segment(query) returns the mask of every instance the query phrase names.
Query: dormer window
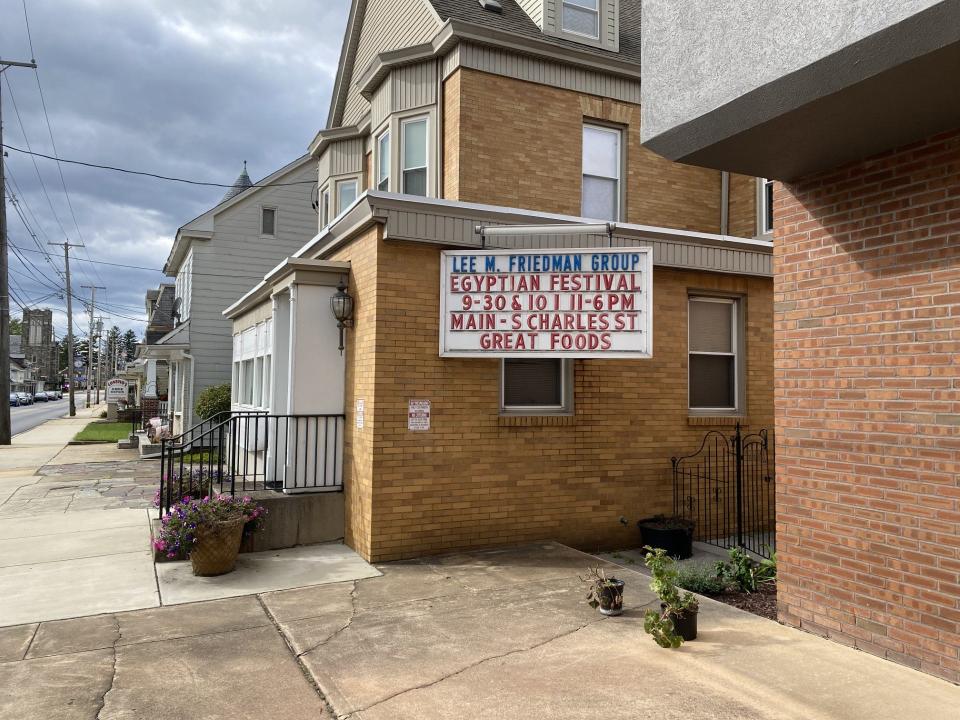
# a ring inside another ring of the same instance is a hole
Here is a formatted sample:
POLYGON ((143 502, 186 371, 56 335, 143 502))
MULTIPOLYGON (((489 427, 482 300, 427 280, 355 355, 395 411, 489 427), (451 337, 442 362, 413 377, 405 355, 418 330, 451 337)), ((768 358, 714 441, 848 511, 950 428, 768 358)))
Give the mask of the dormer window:
POLYGON ((600 15, 599 0, 562 0, 562 10, 561 25, 562 31, 595 39, 599 38, 600 15))

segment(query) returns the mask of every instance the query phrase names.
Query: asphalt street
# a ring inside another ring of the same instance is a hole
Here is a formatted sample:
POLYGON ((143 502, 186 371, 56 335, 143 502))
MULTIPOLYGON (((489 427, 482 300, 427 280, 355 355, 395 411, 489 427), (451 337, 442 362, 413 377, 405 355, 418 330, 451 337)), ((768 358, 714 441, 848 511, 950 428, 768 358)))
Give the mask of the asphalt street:
POLYGON ((10 407, 12 435, 16 435, 31 429, 49 420, 66 415, 69 407, 67 399, 65 395, 62 400, 43 402, 36 402, 30 406, 10 407))

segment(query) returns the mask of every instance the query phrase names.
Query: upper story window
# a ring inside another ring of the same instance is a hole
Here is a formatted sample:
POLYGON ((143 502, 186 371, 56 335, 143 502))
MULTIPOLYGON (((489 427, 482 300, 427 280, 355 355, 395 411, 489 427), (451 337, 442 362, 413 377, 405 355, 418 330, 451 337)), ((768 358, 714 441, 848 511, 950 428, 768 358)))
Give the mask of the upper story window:
POLYGON ((379 136, 377 143, 377 177, 376 186, 378 190, 389 191, 389 186, 391 157, 390 152, 390 136, 389 131, 386 131, 379 136))
POLYGON ((402 120, 401 125, 401 192, 413 195, 426 196, 428 181, 428 122, 425 116, 402 120))
POLYGON ((740 301, 735 298, 707 297, 690 297, 688 305, 689 393, 689 406, 691 410, 733 412, 738 410, 740 363, 739 341, 740 301))
POLYGON ((343 213, 356 200, 358 191, 358 182, 355 178, 336 182, 337 198, 337 215, 343 213))
POLYGON ((766 178, 759 178, 759 196, 758 200, 759 218, 759 229, 761 234, 768 234, 773 232, 774 215, 773 204, 773 189, 774 181, 766 178))
POLYGON ((331 198, 329 188, 324 188, 320 197, 320 211, 321 227, 325 227, 329 223, 330 219, 331 198))
POLYGON ((600 14, 599 0, 562 0, 561 29, 565 32, 581 35, 593 39, 599 39, 600 14))
POLYGON ((183 322, 189 319, 191 306, 192 282, 192 250, 182 264, 177 274, 175 282, 175 314, 179 315, 179 322, 183 322))
POLYGON ((621 189, 621 131, 613 128, 591 125, 583 125, 582 174, 582 203, 581 216, 590 218, 615 221, 620 219, 621 189))
POLYGON ((276 216, 277 212, 276 208, 270 207, 261 207, 261 235, 275 236, 276 232, 276 216))

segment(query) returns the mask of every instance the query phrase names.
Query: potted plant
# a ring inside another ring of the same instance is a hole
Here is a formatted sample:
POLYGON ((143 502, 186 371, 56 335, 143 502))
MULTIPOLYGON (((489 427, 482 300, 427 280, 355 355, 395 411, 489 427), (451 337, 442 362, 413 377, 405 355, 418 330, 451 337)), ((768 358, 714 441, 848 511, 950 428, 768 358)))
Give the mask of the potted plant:
POLYGON ((248 497, 238 498, 220 495, 199 500, 194 500, 188 496, 171 507, 170 511, 161 518, 161 527, 154 545, 157 550, 164 552, 170 558, 189 556, 194 575, 203 576, 221 575, 234 570, 243 534, 261 529, 266 510, 248 497))
POLYGON ((639 520, 638 524, 641 534, 641 540, 644 546, 664 549, 668 556, 682 560, 692 556, 692 545, 694 529, 694 522, 681 517, 669 517, 662 515, 652 517, 639 520))
POLYGON ((589 583, 590 587, 587 597, 588 604, 595 609, 599 608, 601 615, 614 616, 622 614, 624 581, 611 577, 606 577, 605 571, 599 568, 589 568, 587 578, 580 577, 581 581, 589 583))
POLYGON ((684 641, 694 640, 697 636, 697 618, 699 606, 695 596, 690 592, 681 593, 677 585, 678 573, 675 560, 664 549, 646 546, 645 563, 652 575, 651 589, 661 600, 660 613, 652 610, 645 612, 644 628, 662 648, 678 648, 684 641))

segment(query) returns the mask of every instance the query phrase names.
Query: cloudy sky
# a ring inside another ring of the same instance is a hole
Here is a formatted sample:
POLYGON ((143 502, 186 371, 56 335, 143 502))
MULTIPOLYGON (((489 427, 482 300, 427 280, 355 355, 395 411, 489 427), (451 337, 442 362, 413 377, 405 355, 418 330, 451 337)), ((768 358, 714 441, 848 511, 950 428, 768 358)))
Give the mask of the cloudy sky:
MULTIPOLYGON (((33 51, 58 157, 204 181, 232 183, 246 162, 255 182, 301 154, 325 120, 349 4, 345 0, 26 0, 33 51)), ((48 242, 83 242, 86 247, 71 252, 74 294, 89 294, 77 286, 90 283, 108 287, 97 295, 98 313, 109 323, 143 332, 143 293, 165 279, 161 273, 89 263, 86 259, 161 269, 178 227, 216 204, 225 190, 190 186, 62 164, 63 184, 55 162, 30 157, 11 150, 6 160, 8 185, 37 240, 33 239, 8 201, 9 238, 29 264, 11 253, 11 288, 17 300, 30 306, 54 307, 58 338, 66 328, 65 300, 54 292, 63 282, 40 249, 48 242)), ((14 68, 0 75, 3 96, 4 144, 54 155, 34 71, 14 68)), ((32 56, 22 0, 0 0, 0 58, 26 61, 32 56)), ((76 301, 73 307, 77 333, 86 329, 85 308, 76 301)), ((62 270, 62 250, 50 248, 62 270)), ((20 306, 12 301, 11 317, 20 316, 20 306)))

